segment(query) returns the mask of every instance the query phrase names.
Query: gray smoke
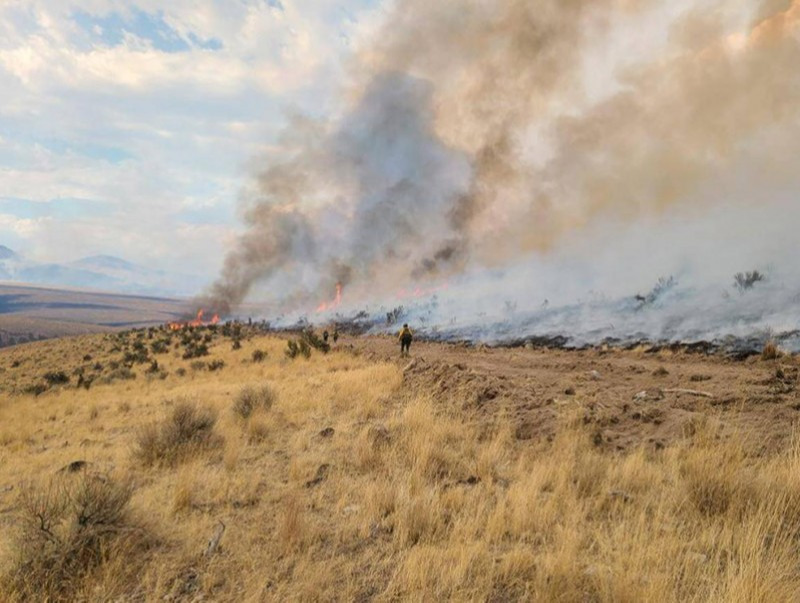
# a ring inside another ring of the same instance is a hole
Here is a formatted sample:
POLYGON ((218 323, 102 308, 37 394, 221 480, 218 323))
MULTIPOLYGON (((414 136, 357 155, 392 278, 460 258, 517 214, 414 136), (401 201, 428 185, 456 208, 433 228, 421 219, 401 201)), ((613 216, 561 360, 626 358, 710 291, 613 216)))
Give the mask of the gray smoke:
MULTIPOLYGON (((766 265, 779 274, 791 251, 794 213, 800 181, 796 165, 800 142, 800 0, 732 3, 714 0, 686 0, 668 3, 640 0, 511 1, 491 4, 480 0, 399 0, 388 13, 385 23, 353 57, 353 83, 345 92, 355 100, 346 112, 321 122, 295 118, 283 138, 284 159, 267 167, 257 178, 256 192, 247 198, 247 231, 227 259, 222 276, 209 293, 214 307, 227 311, 243 302, 254 287, 267 292, 273 308, 303 311, 332 296, 336 283, 344 285, 345 301, 355 306, 377 300, 389 304, 398 289, 452 284, 450 315, 473 323, 487 305, 513 297, 515 306, 531 310, 543 302, 533 289, 587 294, 577 283, 593 282, 607 295, 627 295, 669 271, 682 274, 682 282, 713 283, 717 293, 727 285, 729 264, 719 259, 733 251, 746 263, 736 270, 766 265), (713 225, 719 215, 729 231, 756 213, 763 224, 781 223, 780 249, 758 237, 734 240, 708 232, 692 258, 680 250, 690 229, 664 228, 669 218, 713 225), (586 243, 618 250, 617 265, 597 263, 600 252, 586 243), (645 229, 647 245, 629 243, 645 229)), ((796 274, 781 282, 792 288, 796 274)))

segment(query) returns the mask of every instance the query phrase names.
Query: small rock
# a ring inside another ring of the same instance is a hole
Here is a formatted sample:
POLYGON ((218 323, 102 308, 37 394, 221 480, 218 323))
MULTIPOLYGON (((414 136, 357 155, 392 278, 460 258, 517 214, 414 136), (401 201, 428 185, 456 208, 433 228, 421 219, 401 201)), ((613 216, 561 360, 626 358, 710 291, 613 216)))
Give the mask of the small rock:
POLYGON ((593 380, 600 380, 601 376, 599 372, 595 370, 593 370, 589 372, 589 377, 593 380))
POLYGON ((573 387, 569 387, 564 390, 564 394, 570 396, 572 396, 576 394, 576 392, 574 388, 573 387))
POLYGON ((656 377, 662 377, 667 376, 670 374, 668 370, 664 367, 660 367, 653 371, 652 375, 656 377))
POLYGON ((327 427, 319 432, 319 436, 323 438, 329 438, 333 436, 335 432, 334 428, 330 427, 327 427))

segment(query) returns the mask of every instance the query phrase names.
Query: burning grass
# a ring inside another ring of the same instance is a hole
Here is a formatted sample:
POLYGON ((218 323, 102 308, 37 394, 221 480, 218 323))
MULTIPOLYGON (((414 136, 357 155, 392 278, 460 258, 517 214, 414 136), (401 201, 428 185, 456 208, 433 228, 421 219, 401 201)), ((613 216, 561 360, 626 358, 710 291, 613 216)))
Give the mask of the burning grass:
MULTIPOLYGON (((281 354, 285 341, 266 338, 242 339, 243 351, 231 351, 227 340, 210 343, 210 356, 227 362, 225 370, 174 376, 188 362, 171 353, 158 358, 171 372, 166 379, 120 381, 86 390, 66 387, 35 398, 21 396, 0 400, 0 508, 12 510, 21 539, 4 539, 0 565, 3 592, 24 601, 49 596, 54 600, 207 600, 212 601, 405 599, 615 601, 622 600, 715 601, 796 600, 800 595, 800 574, 796 561, 800 532, 800 447, 793 443, 765 450, 762 439, 724 429, 726 413, 709 415, 662 448, 643 442, 622 452, 597 445, 597 425, 587 420, 582 383, 567 401, 550 404, 555 423, 551 436, 520 439, 512 413, 481 414, 431 388, 417 389, 399 366, 336 350, 294 363, 281 354), (98 466, 114 466, 131 476, 104 481, 91 472, 47 478, 81 457, 98 466), (43 486, 21 492, 20 476, 41 477, 43 486), (226 527, 217 548, 205 554, 222 521, 226 527), (248 361, 256 349, 267 353, 260 363, 248 361), (150 528, 144 530, 135 517, 147 516, 150 528)), ((682 370, 673 364, 659 382, 673 378, 682 370)), ((12 514, 0 514, 2 528, 12 526, 12 514)), ((611 376, 605 370, 602 387, 609 391, 611 376)), ((87 352, 76 346, 76 363, 87 352)), ((52 361, 63 362, 63 350, 52 361)))

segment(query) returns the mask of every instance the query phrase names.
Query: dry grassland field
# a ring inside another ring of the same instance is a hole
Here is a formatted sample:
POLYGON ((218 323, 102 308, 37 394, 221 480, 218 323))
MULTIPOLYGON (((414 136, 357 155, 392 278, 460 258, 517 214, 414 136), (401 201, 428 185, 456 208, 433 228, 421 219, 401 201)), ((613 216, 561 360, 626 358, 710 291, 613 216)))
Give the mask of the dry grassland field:
POLYGON ((293 340, 229 325, 170 333, 163 328, 86 336, 22 345, 0 351, 0 586, 3 601, 434 601, 791 601, 800 599, 800 448, 794 434, 800 407, 797 358, 770 354, 741 362, 684 352, 511 350, 427 343, 414 344, 411 359, 400 359, 393 338, 343 338, 326 354, 313 336, 293 340))
POLYGON ((162 323, 183 317, 187 311, 186 302, 179 300, 76 290, 70 290, 18 284, 0 284, 0 347, 61 336, 105 332, 162 323))

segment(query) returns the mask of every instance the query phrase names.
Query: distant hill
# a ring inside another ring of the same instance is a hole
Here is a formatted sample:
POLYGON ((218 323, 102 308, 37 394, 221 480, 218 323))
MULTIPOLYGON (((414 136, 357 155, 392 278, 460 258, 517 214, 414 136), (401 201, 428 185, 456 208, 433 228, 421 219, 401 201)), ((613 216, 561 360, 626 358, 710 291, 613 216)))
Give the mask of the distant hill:
MULTIPOLYGON (((68 290, 41 286, 0 284, 0 347, 59 336, 111 331, 115 329, 156 325, 192 315, 196 311, 184 301, 164 298, 153 298, 110 293, 87 292, 75 289, 68 290)), ((66 278, 74 274, 46 266, 39 274, 42 278, 66 278)))
POLYGON ((12 250, 4 245, 0 245, 0 260, 11 260, 18 259, 18 255, 12 250))
POLYGON ((70 262, 41 264, 27 259, 8 247, 0 245, 0 280, 13 282, 62 287, 70 287, 99 290, 117 293, 158 296, 192 296, 200 292, 206 283, 206 278, 195 275, 172 273, 140 266, 121 258, 109 255, 96 255, 70 262))
POLYGON ((83 267, 89 269, 95 269, 106 270, 104 269, 135 271, 137 267, 130 262, 113 256, 105 255, 97 255, 84 258, 72 263, 73 265, 83 267))

